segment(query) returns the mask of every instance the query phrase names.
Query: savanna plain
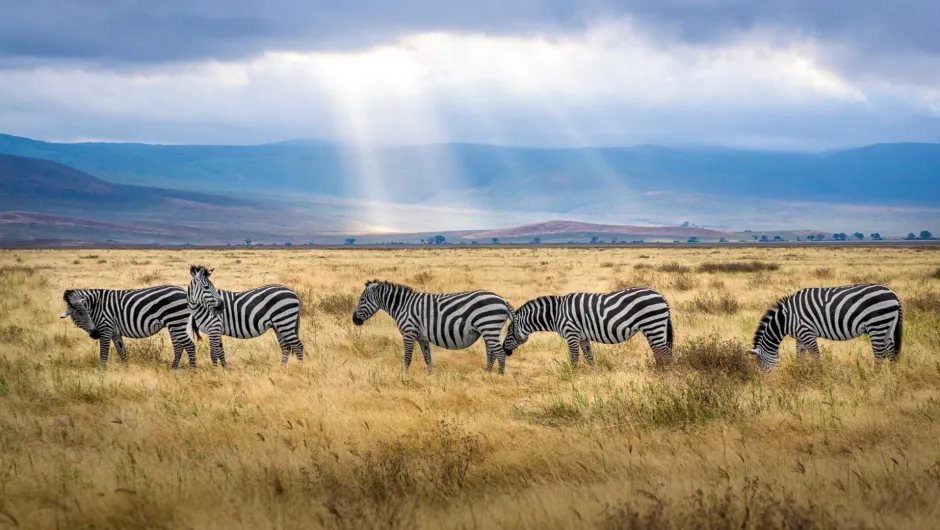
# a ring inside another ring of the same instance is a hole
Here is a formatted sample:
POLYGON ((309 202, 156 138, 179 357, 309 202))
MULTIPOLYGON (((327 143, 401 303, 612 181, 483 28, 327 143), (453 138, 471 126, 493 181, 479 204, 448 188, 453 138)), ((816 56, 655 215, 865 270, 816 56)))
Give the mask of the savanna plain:
POLYGON ((110 250, 2 251, 0 266, 0 528, 892 528, 937 528, 940 512, 940 253, 936 248, 729 248, 278 250, 110 250), (506 375, 485 374, 483 343, 457 352, 433 347, 434 373, 429 374, 418 354, 408 373, 403 372, 401 338, 390 317, 381 312, 360 328, 351 323, 352 310, 367 278, 400 281, 429 292, 493 289, 517 307, 535 295, 648 286, 662 291, 673 309, 676 363, 663 371, 652 365, 650 349, 641 335, 617 346, 593 345, 599 369, 571 368, 564 342, 555 334, 536 334, 508 359, 506 375), (62 293, 67 287, 131 288, 168 282, 186 287, 190 263, 216 267, 212 279, 220 289, 239 289, 277 282, 295 288, 303 303, 300 335, 308 357, 302 365, 293 356, 284 370, 273 332, 253 340, 224 339, 230 369, 212 368, 205 340, 197 344, 199 368, 170 371, 171 348, 166 330, 151 339, 127 339, 129 366, 122 366, 114 350, 108 367, 98 367, 96 343, 66 319, 62 293), (903 351, 898 363, 875 366, 867 338, 846 342, 821 341, 821 361, 797 360, 792 338, 781 346, 782 365, 764 374, 746 354, 759 317, 780 296, 802 287, 881 282, 900 294, 905 315, 903 351))

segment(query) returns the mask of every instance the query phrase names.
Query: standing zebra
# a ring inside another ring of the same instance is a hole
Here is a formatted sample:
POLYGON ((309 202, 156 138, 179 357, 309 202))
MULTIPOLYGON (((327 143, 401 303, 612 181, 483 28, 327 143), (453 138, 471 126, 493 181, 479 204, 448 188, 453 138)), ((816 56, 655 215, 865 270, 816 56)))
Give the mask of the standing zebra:
POLYGON ((429 373, 432 369, 430 344, 452 350, 468 348, 482 336, 486 346, 486 370, 491 372, 494 361, 498 361, 498 373, 503 375, 505 367, 505 355, 498 342, 504 323, 512 317, 512 306, 499 295, 489 291, 478 291, 438 294, 416 292, 410 286, 384 281, 367 281, 352 317, 353 323, 359 327, 379 310, 383 310, 394 319, 402 335, 404 343, 404 369, 409 369, 415 341, 420 345, 429 373))
POLYGON ((503 343, 506 356, 527 341, 530 334, 537 331, 556 331, 567 341, 572 365, 577 366, 580 345, 586 362, 594 369, 594 361, 590 348, 590 341, 611 344, 625 342, 640 331, 645 336, 659 365, 672 361, 673 327, 668 303, 660 293, 648 288, 632 288, 608 293, 574 293, 558 296, 542 296, 526 302, 514 315, 503 343))
POLYGON ((778 348, 785 336, 793 336, 796 340, 796 350, 798 358, 806 349, 818 360, 819 354, 817 337, 832 340, 850 340, 867 333, 870 338, 876 362, 881 362, 885 357, 895 361, 901 350, 902 332, 902 310, 900 301, 896 293, 884 286, 873 284, 860 284, 847 286, 802 289, 782 298, 765 313, 757 327, 751 353, 756 355, 761 366, 769 370, 779 362, 778 348))
POLYGON ((221 362, 222 367, 228 367, 221 341, 222 335, 243 339, 259 337, 269 329, 273 329, 281 349, 281 366, 286 365, 289 353, 293 351, 299 362, 303 361, 304 349, 298 335, 300 308, 300 301, 295 292, 283 285, 275 284, 267 285, 244 291, 233 291, 217 290, 209 278, 213 269, 193 265, 190 270, 191 276, 187 298, 191 316, 188 327, 193 338, 198 339, 200 329, 208 335, 211 361, 214 366, 221 362))
POLYGON ((68 309, 59 318, 71 317, 74 324, 86 332, 92 339, 100 340, 100 363, 107 363, 112 341, 124 365, 127 361, 123 338, 146 338, 156 334, 166 326, 169 332, 174 352, 172 369, 178 369, 183 349, 188 353, 190 367, 196 368, 195 345, 185 331, 190 314, 186 302, 186 293, 182 288, 171 285, 160 285, 146 288, 130 290, 82 289, 65 291, 63 297, 68 309))

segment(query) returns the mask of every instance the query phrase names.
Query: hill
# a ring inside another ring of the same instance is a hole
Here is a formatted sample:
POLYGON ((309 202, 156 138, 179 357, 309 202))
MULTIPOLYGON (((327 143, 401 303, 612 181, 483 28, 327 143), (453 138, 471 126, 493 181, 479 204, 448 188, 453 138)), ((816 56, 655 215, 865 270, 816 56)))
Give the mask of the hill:
POLYGON ((114 182, 206 191, 230 190, 318 194, 343 197, 376 198, 409 203, 453 197, 471 197, 500 205, 515 204, 533 192, 541 193, 548 211, 563 212, 569 200, 594 200, 592 193, 619 187, 638 192, 662 190, 730 197, 832 202, 940 204, 940 144, 880 144, 821 154, 754 151, 727 149, 679 149, 654 146, 546 149, 469 144, 444 144, 377 148, 366 151, 326 142, 293 141, 253 146, 178 146, 110 143, 49 143, 0 134, 0 153, 43 158, 65 164, 114 182))
POLYGON ((503 239, 565 235, 569 236, 586 234, 632 236, 640 237, 644 236, 672 238, 679 237, 683 238, 694 237, 714 239, 737 237, 736 233, 697 227, 669 226, 647 226, 607 225, 558 220, 554 220, 516 227, 472 233, 462 237, 466 239, 480 239, 484 240, 494 238, 503 239))

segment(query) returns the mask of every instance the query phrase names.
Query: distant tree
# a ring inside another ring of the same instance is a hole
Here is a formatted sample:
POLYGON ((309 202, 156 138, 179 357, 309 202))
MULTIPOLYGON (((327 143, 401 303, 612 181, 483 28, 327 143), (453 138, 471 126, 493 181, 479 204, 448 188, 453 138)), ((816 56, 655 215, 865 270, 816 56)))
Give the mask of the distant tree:
POLYGON ((803 241, 802 237, 800 236, 796 236, 796 241, 799 242, 803 241))
POLYGON ((932 239, 932 235, 930 231, 925 230, 920 232, 920 239, 925 240, 927 240, 932 239))
POLYGON ((906 238, 908 240, 914 240, 918 237, 913 233, 909 233, 906 238))
POLYGON ((872 233, 870 236, 872 240, 882 240, 880 233, 872 233))
POLYGON ((540 237, 536 237, 532 239, 532 244, 539 244, 541 243, 541 239, 540 237))
POLYGON ((612 238, 611 241, 612 244, 616 244, 617 242, 617 238, 612 238))
POLYGON ((697 243, 699 242, 697 237, 693 236, 689 238, 687 242, 690 243, 697 243))
POLYGON ((774 241, 783 241, 783 240, 782 236, 778 235, 775 235, 773 238, 774 241))
POLYGON ((246 246, 250 246, 252 244, 252 240, 246 238, 244 241, 246 246))
POLYGON ((812 235, 812 234, 807 236, 807 240, 811 241, 815 241, 816 239, 816 235, 812 235))
POLYGON ((491 239, 491 243, 494 245, 498 245, 499 243, 499 239, 495 237, 491 239))
POLYGON ((590 239, 590 243, 594 244, 598 244, 600 241, 599 237, 597 236, 592 236, 590 239))
POLYGON ((682 227, 689 227, 690 223, 687 221, 686 221, 681 224, 682 227))
POLYGON ((756 234, 753 234, 752 236, 755 241, 760 239, 760 236, 756 234))
POLYGON ((422 239, 420 240, 421 244, 426 244, 426 240, 424 239, 422 239))
POLYGON ((768 236, 766 234, 762 234, 759 239, 759 241, 764 242, 768 242, 769 240, 768 236))
POLYGON ((446 238, 444 236, 440 235, 435 235, 434 238, 434 243, 440 245, 440 244, 444 244, 446 242, 446 238))
POLYGON ((817 241, 821 241, 825 240, 826 236, 824 236, 826 235, 821 233, 816 235, 816 239, 817 241))
POLYGON ((722 236, 719 240, 719 243, 727 243, 730 241, 722 236))
POLYGON ((860 232, 856 232, 852 235, 858 240, 863 240, 865 236, 864 235, 864 234, 860 232))
POLYGON ((356 242, 356 238, 355 238, 350 237, 345 239, 345 244, 350 245, 354 244, 356 242))

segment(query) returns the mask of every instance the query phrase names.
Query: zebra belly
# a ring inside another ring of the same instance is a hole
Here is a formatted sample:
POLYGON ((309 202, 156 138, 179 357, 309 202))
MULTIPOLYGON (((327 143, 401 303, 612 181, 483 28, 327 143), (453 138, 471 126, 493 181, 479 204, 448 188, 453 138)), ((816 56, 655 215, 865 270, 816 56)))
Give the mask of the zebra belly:
POLYGON ((442 348, 454 350, 464 349, 475 343, 479 339, 480 334, 474 330, 471 330, 458 337, 453 337, 450 341, 442 337, 433 339, 429 338, 427 339, 430 343, 442 348))
POLYGON ((630 339, 636 334, 637 330, 633 329, 615 330, 610 334, 588 329, 583 335, 583 338, 586 338, 591 341, 603 344, 616 344, 628 341, 630 339))
POLYGON ((156 335, 164 328, 164 324, 158 320, 147 320, 139 330, 134 326, 123 325, 117 330, 122 337, 139 339, 142 338, 147 338, 156 335))

